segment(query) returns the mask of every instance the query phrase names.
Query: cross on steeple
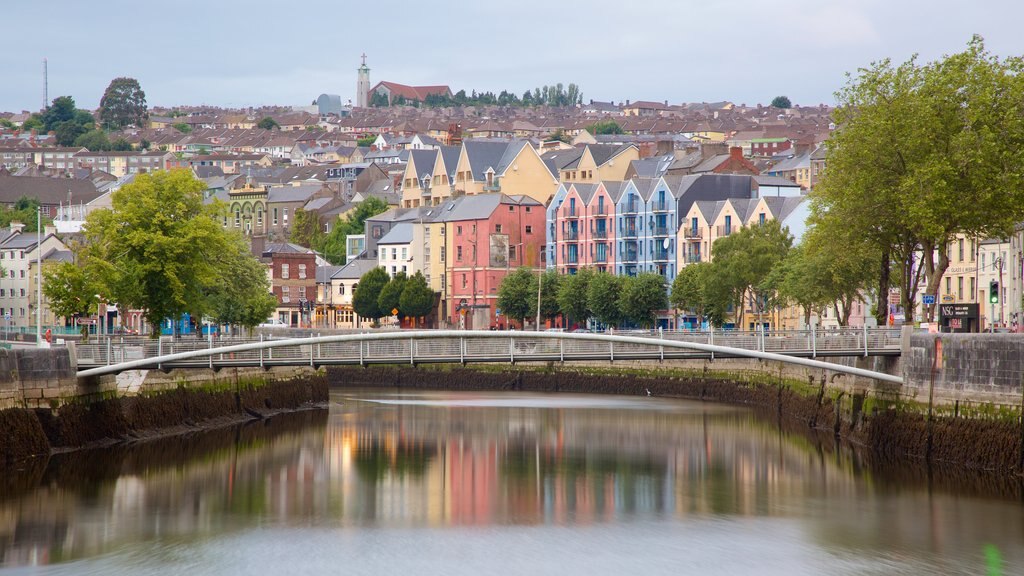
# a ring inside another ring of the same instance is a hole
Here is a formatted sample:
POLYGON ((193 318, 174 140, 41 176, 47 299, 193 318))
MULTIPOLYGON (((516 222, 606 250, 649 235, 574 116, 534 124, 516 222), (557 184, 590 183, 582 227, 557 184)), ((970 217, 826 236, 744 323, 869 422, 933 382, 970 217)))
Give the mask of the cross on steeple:
POLYGON ((362 65, 365 66, 366 55, 365 52, 361 55, 362 61, 362 65))

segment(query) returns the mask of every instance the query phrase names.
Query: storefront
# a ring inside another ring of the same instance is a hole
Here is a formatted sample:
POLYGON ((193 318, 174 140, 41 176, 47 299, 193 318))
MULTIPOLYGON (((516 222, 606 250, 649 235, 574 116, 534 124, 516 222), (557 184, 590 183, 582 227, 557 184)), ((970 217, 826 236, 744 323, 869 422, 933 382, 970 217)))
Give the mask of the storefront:
POLYGON ((980 332, 979 311, 979 304, 939 304, 939 323, 941 332, 952 332, 957 333, 976 332, 980 332))

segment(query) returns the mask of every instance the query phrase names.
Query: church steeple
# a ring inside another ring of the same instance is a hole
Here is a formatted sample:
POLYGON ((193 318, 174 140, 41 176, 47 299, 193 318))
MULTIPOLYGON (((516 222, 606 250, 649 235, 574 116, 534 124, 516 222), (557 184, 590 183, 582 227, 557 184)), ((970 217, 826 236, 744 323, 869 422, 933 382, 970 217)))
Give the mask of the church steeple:
POLYGON ((367 107, 369 104, 370 81, 369 76, 370 69, 366 64, 366 55, 364 52, 361 57, 362 59, 362 65, 357 69, 358 73, 357 86, 357 107, 367 107))

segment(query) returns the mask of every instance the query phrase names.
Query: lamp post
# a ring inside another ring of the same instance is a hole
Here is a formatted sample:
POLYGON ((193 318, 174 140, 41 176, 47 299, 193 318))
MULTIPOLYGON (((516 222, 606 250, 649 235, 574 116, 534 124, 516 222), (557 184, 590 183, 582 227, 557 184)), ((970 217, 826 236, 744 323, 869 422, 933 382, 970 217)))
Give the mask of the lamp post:
POLYGON ((41 220, 42 206, 37 206, 37 243, 36 247, 37 257, 37 290, 36 313, 36 343, 37 347, 42 347, 42 337, 41 324, 42 314, 41 269, 41 256, 42 252, 41 239, 41 220))

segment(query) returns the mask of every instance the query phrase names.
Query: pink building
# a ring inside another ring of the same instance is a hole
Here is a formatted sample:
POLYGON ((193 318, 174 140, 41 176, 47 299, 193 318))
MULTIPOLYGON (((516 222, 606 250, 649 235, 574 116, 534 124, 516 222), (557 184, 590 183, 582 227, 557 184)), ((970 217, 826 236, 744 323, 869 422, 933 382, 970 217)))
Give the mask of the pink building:
POLYGON ((451 325, 469 329, 486 329, 492 326, 506 326, 509 319, 497 315, 498 288, 507 273, 521 267, 542 269, 541 255, 545 244, 545 210, 542 204, 528 196, 510 196, 502 194, 484 194, 457 197, 441 205, 436 221, 444 222, 443 230, 445 246, 444 250, 446 285, 442 291, 446 301, 441 313, 451 325))
MULTIPOLYGON (((590 267, 598 271, 614 270, 614 239, 615 234, 614 217, 615 200, 604 182, 595 184, 587 184, 575 183, 570 185, 565 198, 556 213, 556 269, 563 274, 575 274, 581 267, 590 267)), ((619 186, 612 186, 616 191, 619 186)))

